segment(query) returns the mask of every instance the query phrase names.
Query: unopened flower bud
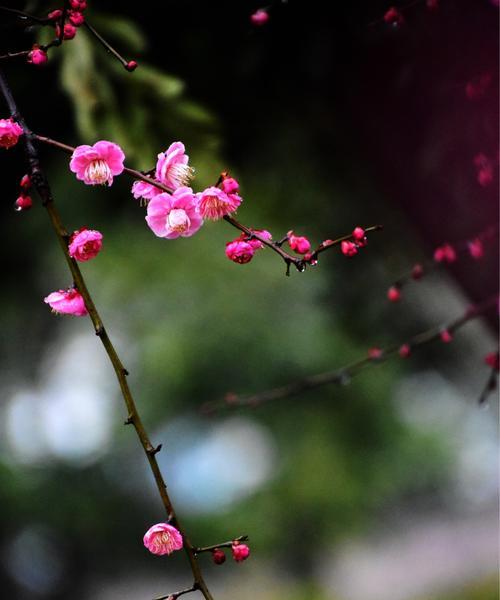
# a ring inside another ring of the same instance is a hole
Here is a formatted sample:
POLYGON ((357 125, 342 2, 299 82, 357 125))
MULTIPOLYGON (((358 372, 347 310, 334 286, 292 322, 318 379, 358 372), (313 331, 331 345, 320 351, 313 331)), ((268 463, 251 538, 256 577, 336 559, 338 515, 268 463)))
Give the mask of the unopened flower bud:
POLYGON ((262 26, 266 24, 269 20, 269 13, 264 9, 258 9, 257 11, 253 13, 250 17, 251 23, 256 26, 262 26))
POLYGON ((441 331, 440 336, 441 341, 445 343, 449 343, 453 340, 453 336, 451 332, 447 329, 445 329, 441 331))
POLYGON ((393 285, 388 289, 387 293, 387 297, 389 301, 394 302, 398 302, 401 298, 401 292, 399 287, 395 285, 393 285))
POLYGON ((418 280, 422 278, 424 274, 424 269, 422 265, 418 263, 417 263, 413 266, 412 270, 411 275, 414 280, 418 280))
POLYGON ((403 358, 407 358, 410 356, 411 352, 411 348, 409 344, 405 343, 406 344, 401 345, 398 352, 400 357, 403 358))
POLYGON ((226 556, 223 550, 218 548, 217 548, 212 551, 212 559, 214 563, 218 565, 223 564, 226 560, 226 556))
POLYGON ((27 62, 36 65, 43 65, 47 63, 48 59, 47 52, 36 45, 34 45, 32 49, 27 56, 27 62))
POLYGON ((237 543, 233 543, 232 547, 232 551, 233 559, 237 562, 241 562, 247 559, 250 554, 250 548, 245 544, 237 543))
POLYGON ((136 61, 132 60, 125 65, 125 69, 130 72, 134 71, 137 68, 138 64, 136 61))
POLYGON ((341 245, 341 249, 342 253, 346 256, 351 257, 355 256, 358 252, 358 250, 357 245, 350 241, 342 241, 341 245))
POLYGON ((20 195, 15 202, 14 206, 16 211, 20 211, 27 210, 31 208, 33 203, 31 197, 26 195, 20 195))

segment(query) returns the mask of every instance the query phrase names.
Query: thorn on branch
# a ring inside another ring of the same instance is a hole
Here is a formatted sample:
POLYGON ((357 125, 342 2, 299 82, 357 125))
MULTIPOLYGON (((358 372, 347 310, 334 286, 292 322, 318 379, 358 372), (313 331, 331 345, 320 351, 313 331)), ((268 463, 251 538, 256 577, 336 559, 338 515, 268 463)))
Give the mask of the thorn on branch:
POLYGON ((124 425, 128 425, 133 424, 134 420, 134 415, 130 414, 129 414, 126 420, 124 421, 124 425))
POLYGON ((161 451, 162 447, 162 444, 157 445, 159 446, 153 447, 149 447, 147 450, 147 451, 150 456, 154 456, 161 451))
POLYGON ((102 337, 105 331, 104 326, 102 325, 98 325, 95 329, 95 335, 99 337, 102 337))

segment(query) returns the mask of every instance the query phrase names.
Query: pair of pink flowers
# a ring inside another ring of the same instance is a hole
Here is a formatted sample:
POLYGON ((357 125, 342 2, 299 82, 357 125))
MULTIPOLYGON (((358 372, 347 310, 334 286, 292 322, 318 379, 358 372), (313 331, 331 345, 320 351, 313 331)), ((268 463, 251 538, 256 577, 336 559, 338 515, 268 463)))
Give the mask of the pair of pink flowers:
MULTIPOLYGON (((101 250, 103 236, 99 231, 82 228, 71 236, 68 248, 69 255, 76 260, 80 262, 85 262, 95 258, 101 250)), ((59 290, 48 295, 44 300, 52 309, 56 314, 66 314, 76 316, 86 316, 88 312, 83 298, 79 291, 75 288, 71 288, 67 290, 59 290)))

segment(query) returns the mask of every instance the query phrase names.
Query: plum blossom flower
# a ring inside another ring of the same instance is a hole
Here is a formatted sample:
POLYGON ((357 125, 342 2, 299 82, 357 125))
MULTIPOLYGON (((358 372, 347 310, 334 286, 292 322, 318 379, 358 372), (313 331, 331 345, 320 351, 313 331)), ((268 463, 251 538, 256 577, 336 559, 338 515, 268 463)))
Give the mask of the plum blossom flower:
POLYGON ((84 316, 88 314, 83 298, 77 289, 73 288, 66 290, 61 290, 53 292, 44 298, 44 302, 49 304, 55 314, 65 314, 77 316, 84 316))
POLYGON ((250 16, 250 20, 253 25, 260 26, 265 25, 269 20, 269 13, 264 9, 259 9, 250 16))
POLYGON ((181 142, 173 142, 165 152, 158 154, 158 158, 156 166, 155 176, 157 180, 174 190, 181 187, 188 185, 193 178, 194 174, 194 169, 188 165, 189 157, 185 153, 185 145, 181 142))
POLYGON ((181 533, 173 526, 166 523, 159 523, 153 526, 144 534, 143 542, 146 548, 153 554, 160 555, 170 554, 176 550, 180 550, 183 546, 183 539, 181 533))
POLYGON ((27 58, 27 62, 36 65, 42 65, 46 64, 48 60, 48 56, 47 52, 43 49, 39 47, 40 46, 36 44, 32 46, 32 50, 28 53, 27 58))
POLYGON ((19 137, 23 134, 23 130, 20 125, 10 118, 11 119, 0 119, 0 146, 7 149, 17 144, 19 137))
POLYGON ((237 562, 241 562, 247 559, 250 554, 250 548, 245 544, 237 543, 233 543, 232 547, 232 551, 233 559, 237 562))
POLYGON ((107 184, 109 187, 113 182, 113 177, 122 173, 124 169, 123 163, 125 156, 120 146, 112 142, 106 141, 98 141, 93 146, 85 145, 78 146, 73 153, 70 162, 70 170, 75 173, 78 179, 83 181, 88 185, 100 185, 107 184))
POLYGON ((350 241, 342 241, 341 244, 341 249, 342 253, 346 256, 351 257, 355 256, 358 253, 358 249, 356 244, 350 241))
POLYGON ((84 228, 79 231, 75 231, 70 241, 68 248, 70 256, 80 262, 88 261, 97 256, 101 249, 103 236, 99 231, 84 228))
POLYGON ((211 220, 218 220, 225 216, 235 212, 243 200, 239 195, 226 193, 218 188, 212 186, 197 195, 199 210, 203 218, 211 220))
POLYGON ((311 248, 311 244, 307 238, 303 236, 296 236, 293 231, 289 231, 287 235, 288 237, 288 243, 291 249, 296 252, 300 254, 305 254, 309 252, 311 248))
POLYGON ((149 226, 158 237, 173 239, 180 237, 190 237, 199 230, 203 223, 203 220, 198 211, 196 199, 191 188, 187 187, 179 187, 173 194, 163 193, 155 196, 148 204, 146 220, 149 226))
POLYGON ((227 258, 239 264, 245 264, 251 261, 255 252, 254 249, 250 243, 239 238, 227 243, 225 251, 227 258))

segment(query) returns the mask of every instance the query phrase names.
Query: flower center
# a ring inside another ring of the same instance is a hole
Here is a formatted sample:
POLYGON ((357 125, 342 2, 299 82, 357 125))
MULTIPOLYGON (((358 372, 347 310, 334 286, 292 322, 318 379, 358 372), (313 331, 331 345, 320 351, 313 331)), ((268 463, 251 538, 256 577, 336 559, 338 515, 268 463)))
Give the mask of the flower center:
POLYGON ((87 166, 85 170, 85 176, 87 180, 93 184, 101 184, 110 183, 112 180, 112 174, 110 169, 108 165, 104 160, 100 159, 96 159, 87 166))
POLYGON ((194 177, 194 169, 187 165, 177 163, 172 165, 168 168, 168 172, 167 176, 176 187, 187 186, 194 177))
POLYGON ((182 234, 190 228, 191 222, 186 212, 182 209, 172 209, 166 219, 166 228, 171 230, 182 234))

